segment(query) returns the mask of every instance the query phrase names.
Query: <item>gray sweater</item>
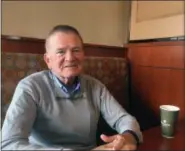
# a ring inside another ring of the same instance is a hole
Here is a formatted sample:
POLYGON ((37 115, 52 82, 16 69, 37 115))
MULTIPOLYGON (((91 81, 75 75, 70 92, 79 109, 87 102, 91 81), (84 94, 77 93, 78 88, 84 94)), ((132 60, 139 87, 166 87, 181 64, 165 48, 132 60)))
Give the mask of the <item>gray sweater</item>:
POLYGON ((17 86, 12 100, 7 112, 2 129, 2 149, 15 150, 54 150, 77 149, 86 149, 88 150, 96 147, 96 137, 97 123, 101 112, 104 118, 112 128, 114 128, 118 133, 122 133, 127 130, 131 130, 136 133, 140 141, 142 141, 142 135, 140 131, 140 128, 135 118, 128 114, 113 97, 101 82, 87 75, 79 75, 80 85, 80 90, 72 95, 68 95, 62 92, 60 87, 52 77, 49 71, 42 71, 33 74, 20 81, 17 86))

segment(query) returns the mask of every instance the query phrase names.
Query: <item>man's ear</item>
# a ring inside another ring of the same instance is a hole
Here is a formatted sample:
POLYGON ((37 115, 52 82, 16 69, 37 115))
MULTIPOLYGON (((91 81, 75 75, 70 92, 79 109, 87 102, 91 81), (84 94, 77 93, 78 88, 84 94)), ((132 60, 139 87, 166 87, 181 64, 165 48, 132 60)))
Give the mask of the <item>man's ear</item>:
POLYGON ((43 57, 43 58, 49 69, 50 69, 50 59, 47 53, 45 53, 43 57))

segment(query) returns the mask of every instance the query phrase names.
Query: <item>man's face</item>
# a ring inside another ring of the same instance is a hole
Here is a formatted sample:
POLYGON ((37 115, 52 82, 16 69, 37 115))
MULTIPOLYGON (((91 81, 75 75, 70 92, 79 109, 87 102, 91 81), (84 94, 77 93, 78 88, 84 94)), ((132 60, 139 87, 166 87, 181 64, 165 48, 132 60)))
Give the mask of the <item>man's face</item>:
POLYGON ((80 74, 82 70, 82 63, 84 59, 84 53, 82 43, 80 39, 76 34, 69 32, 68 33, 62 32, 57 32, 50 36, 49 40, 48 38, 47 48, 47 52, 44 56, 44 59, 49 69, 51 69, 54 74, 60 78, 61 77, 68 78, 76 76, 80 74))

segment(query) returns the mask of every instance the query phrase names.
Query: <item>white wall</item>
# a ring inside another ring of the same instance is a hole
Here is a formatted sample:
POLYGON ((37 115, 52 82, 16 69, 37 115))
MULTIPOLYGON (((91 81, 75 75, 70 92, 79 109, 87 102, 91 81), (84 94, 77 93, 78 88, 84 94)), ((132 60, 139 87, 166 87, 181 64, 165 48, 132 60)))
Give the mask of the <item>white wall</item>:
POLYGON ((83 37, 85 43, 101 44, 106 45, 121 46, 127 42, 128 35, 129 17, 130 13, 129 10, 130 2, 126 1, 2 1, 2 34, 7 35, 12 35, 19 36, 40 38, 44 38, 48 32, 54 25, 59 24, 67 24, 75 26, 79 30, 83 37))
POLYGON ((184 34, 184 1, 134 1, 132 2, 131 13, 131 19, 130 36, 130 40, 135 40, 148 39, 159 38, 170 37, 183 36, 184 34))

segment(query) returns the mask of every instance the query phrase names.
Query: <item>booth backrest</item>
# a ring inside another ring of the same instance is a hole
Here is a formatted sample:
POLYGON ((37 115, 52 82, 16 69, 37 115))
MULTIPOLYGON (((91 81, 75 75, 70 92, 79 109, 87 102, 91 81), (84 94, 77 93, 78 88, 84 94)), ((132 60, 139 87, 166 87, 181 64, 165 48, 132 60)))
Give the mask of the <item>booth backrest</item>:
MULTIPOLYGON (((127 64, 127 60, 123 58, 107 57, 86 57, 85 61, 84 62, 84 68, 83 72, 92 76, 96 78, 106 85, 108 89, 112 94, 125 109, 128 109, 128 83, 127 79, 128 77, 127 64)), ((43 59, 43 55, 39 54, 19 53, 8 53, 3 52, 2 55, 2 64, 1 68, 2 78, 1 88, 2 100, 2 122, 4 118, 6 113, 6 111, 8 106, 11 101, 15 88, 17 84, 20 80, 26 76, 31 74, 42 70, 47 69, 46 65, 43 59)), ((100 129, 105 129, 105 124, 102 125, 100 129)))

